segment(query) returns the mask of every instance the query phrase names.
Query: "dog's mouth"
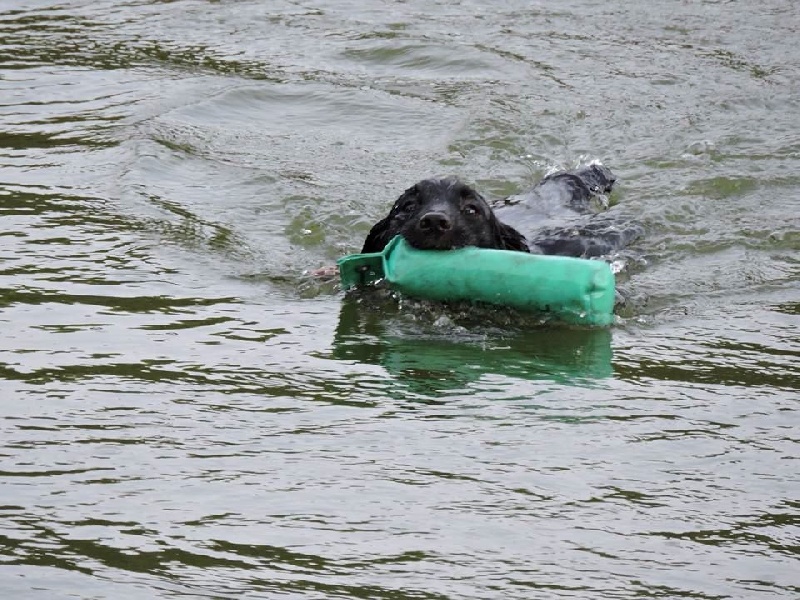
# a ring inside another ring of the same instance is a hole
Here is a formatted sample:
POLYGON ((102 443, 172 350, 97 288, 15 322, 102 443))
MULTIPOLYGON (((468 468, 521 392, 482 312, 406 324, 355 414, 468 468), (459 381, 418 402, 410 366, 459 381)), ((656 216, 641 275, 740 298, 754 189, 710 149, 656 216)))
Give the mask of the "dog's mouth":
POLYGON ((403 236, 411 247, 420 250, 450 250, 462 248, 469 244, 461 243, 449 234, 444 234, 436 236, 422 236, 403 233, 403 236))

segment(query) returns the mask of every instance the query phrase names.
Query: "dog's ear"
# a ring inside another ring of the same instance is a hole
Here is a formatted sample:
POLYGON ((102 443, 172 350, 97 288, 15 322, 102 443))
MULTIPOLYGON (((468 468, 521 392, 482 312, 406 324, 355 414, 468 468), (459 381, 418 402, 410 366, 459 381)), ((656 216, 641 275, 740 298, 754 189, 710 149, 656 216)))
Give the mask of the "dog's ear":
POLYGON ((405 219, 409 210, 409 203, 418 196, 419 192, 418 186, 415 185, 405 191, 395 202, 388 215, 375 224, 371 229, 366 239, 361 252, 366 253, 380 252, 398 232, 397 222, 405 219))
POLYGON ((372 253, 382 251, 390 240, 389 233, 389 224, 392 216, 387 216, 375 224, 371 229, 364 243, 361 253, 372 253))
POLYGON ((501 222, 498 219, 497 224, 499 237, 503 249, 524 252, 531 252, 526 238, 514 228, 501 222))
POLYGON ((490 203, 480 193, 470 190, 476 197, 485 204, 489 211, 489 220, 493 235, 494 241, 493 248, 500 249, 524 252, 528 253, 530 250, 526 238, 515 229, 499 220, 494 212, 490 203))

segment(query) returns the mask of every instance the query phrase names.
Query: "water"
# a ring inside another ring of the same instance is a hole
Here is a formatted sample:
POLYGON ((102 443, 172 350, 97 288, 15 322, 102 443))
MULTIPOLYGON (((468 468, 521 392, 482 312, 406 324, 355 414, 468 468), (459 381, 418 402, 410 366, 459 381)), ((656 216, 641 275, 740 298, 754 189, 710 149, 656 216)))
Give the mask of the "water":
POLYGON ((800 293, 800 52, 795 41, 800 9, 790 0, 757 3, 681 2, 405 2, 0 2, 0 331, 0 541, 0 591, 4 598, 768 598, 798 597, 798 422, 800 293), (627 300, 612 331, 545 330, 506 314, 474 315, 349 297, 302 274, 358 249, 369 227, 408 185, 434 174, 457 174, 491 196, 519 193, 550 170, 598 159, 621 178, 612 201, 645 224, 647 234, 626 257, 620 287, 627 300))

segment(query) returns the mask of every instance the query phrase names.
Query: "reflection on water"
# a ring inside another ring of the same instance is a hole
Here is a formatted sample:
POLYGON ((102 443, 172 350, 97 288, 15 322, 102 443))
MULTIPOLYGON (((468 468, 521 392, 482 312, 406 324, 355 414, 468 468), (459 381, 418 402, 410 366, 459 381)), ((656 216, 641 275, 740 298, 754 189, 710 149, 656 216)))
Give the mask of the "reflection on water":
POLYGON ((476 319, 483 311, 489 319, 493 308, 475 309, 471 317, 474 325, 468 329, 456 325, 442 312, 437 326, 403 323, 402 318, 417 311, 407 308, 399 310, 387 300, 372 306, 362 297, 352 294, 344 298, 329 358, 382 366, 394 379, 404 382, 412 390, 427 395, 463 390, 486 375, 494 375, 574 383, 612 376, 611 332, 605 329, 526 328, 521 314, 522 327, 490 330, 480 334, 480 324, 476 319))
POLYGON ((302 597, 307 598, 797 598, 797 398, 800 391, 797 134, 800 67, 792 58, 797 8, 790 0, 767 0, 758 4, 609 2, 536 7, 521 0, 357 3, 350 1, 135 2, 27 0, 0 5, 0 216, 0 541, 0 589, 4 598, 302 597), (459 175, 493 198, 521 192, 550 170, 600 159, 621 178, 610 200, 647 227, 619 278, 628 304, 612 330, 557 329, 501 309, 473 310, 342 294, 335 286, 306 281, 300 274, 358 249, 370 226, 411 183, 433 175, 459 175))

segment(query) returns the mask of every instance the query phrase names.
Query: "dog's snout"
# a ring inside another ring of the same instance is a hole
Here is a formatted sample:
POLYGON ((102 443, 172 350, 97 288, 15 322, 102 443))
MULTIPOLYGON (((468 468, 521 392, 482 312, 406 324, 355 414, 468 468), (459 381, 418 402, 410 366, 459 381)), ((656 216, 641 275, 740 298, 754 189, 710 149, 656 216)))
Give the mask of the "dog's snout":
POLYGON ((434 232, 442 232, 450 230, 452 227, 452 222, 448 216, 441 212, 428 212, 420 218, 418 225, 420 230, 434 232))

